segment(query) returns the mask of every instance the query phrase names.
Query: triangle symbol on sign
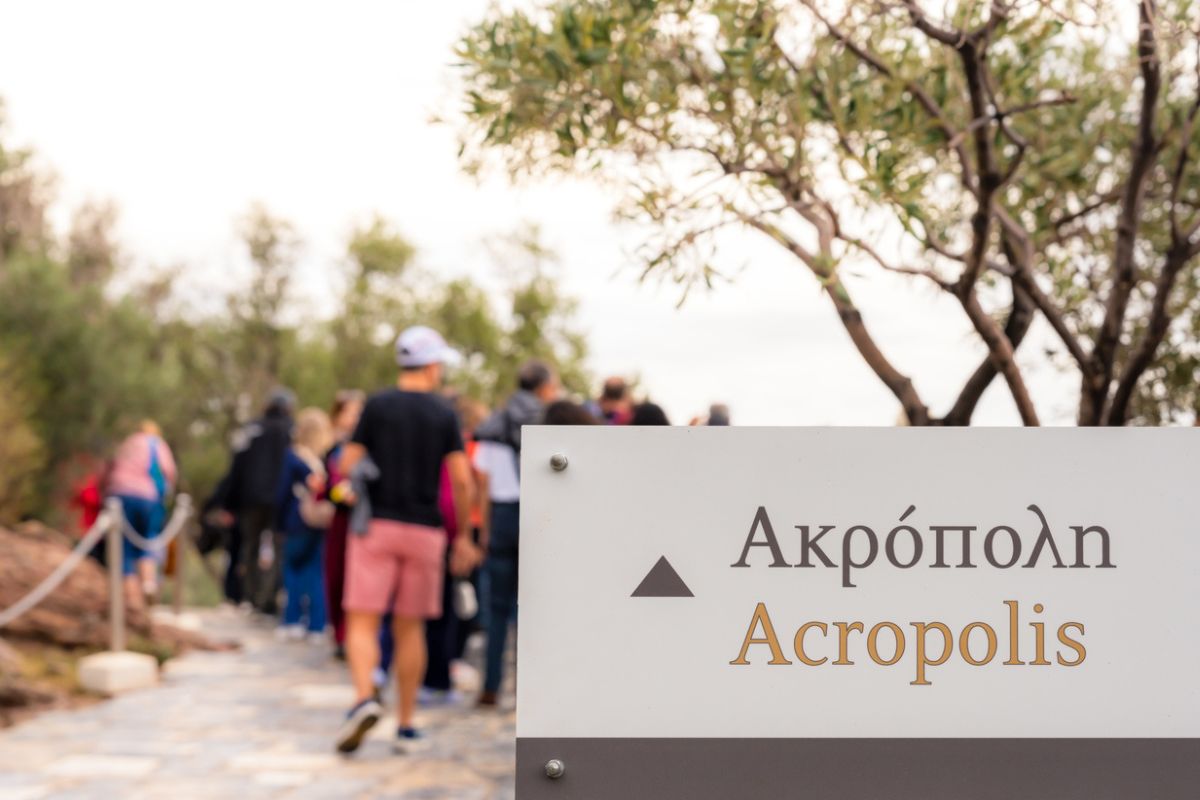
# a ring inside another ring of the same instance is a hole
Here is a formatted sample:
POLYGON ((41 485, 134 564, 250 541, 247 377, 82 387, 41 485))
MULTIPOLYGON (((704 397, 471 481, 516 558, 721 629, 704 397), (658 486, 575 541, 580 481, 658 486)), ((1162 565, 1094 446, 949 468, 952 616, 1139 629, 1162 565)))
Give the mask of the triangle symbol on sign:
POLYGON ((665 557, 664 555, 655 564, 632 594, 631 597, 694 597, 693 593, 665 557))

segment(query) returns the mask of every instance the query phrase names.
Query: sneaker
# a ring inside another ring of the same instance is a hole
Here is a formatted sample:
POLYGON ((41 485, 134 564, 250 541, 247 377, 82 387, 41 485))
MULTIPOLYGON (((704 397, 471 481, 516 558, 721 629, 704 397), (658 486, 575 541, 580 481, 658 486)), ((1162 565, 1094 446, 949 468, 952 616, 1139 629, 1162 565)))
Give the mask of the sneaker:
POLYGON ((483 688, 483 677, 480 671, 467 662, 460 660, 456 660, 451 663, 450 673, 452 685, 459 690, 472 694, 483 688))
POLYGON ((332 655, 335 660, 344 662, 346 659, 346 653, 344 645, 340 644, 337 644, 334 649, 332 655))
POLYGON ((462 694, 455 690, 439 690, 431 689, 422 686, 418 690, 417 704, 424 707, 449 707, 461 705, 462 700, 462 694))
POLYGON ((346 754, 351 753, 358 749, 366 735, 382 716, 383 710, 379 703, 372 699, 366 699, 351 708, 338 731, 336 739, 336 748, 338 752, 346 754))
POLYGON ((281 625, 275 628, 274 634, 276 639, 280 641, 296 641, 304 638, 305 632, 302 626, 296 625, 281 625))
POLYGON ((417 729, 409 727, 399 727, 393 743, 393 749, 396 754, 410 754, 424 750, 428 743, 422 732, 417 729))
POLYGON ((484 690, 480 695, 477 702, 477 707, 484 708, 494 708, 498 706, 498 696, 497 692, 484 690))
POLYGON ((319 646, 324 646, 327 641, 327 637, 323 631, 308 631, 305 638, 310 645, 319 646))

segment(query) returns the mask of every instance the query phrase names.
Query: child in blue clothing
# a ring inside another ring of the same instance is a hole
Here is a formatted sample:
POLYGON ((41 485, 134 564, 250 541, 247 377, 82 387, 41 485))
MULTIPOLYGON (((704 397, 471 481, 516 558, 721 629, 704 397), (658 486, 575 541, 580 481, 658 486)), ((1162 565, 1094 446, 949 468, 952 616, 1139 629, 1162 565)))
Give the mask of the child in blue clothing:
POLYGON ((326 474, 320 455, 327 451, 333 440, 332 427, 327 413, 317 408, 306 408, 297 415, 293 444, 285 455, 278 489, 276 529, 284 534, 282 561, 283 582, 287 598, 279 635, 283 638, 303 638, 306 632, 312 642, 322 642, 327 619, 323 574, 325 535, 334 511, 333 505, 325 498, 326 474))

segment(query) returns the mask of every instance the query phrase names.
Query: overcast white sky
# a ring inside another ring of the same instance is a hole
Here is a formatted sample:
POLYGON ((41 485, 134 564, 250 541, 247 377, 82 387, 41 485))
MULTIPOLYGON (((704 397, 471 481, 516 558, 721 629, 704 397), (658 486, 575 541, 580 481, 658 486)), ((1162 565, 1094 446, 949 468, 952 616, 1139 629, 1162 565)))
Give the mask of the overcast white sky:
MULTIPOLYGON (((57 175, 60 214, 89 198, 112 198, 121 208, 120 239, 138 267, 186 263, 193 292, 238 280, 234 222, 256 200, 293 221, 308 240, 301 288, 316 299, 331 285, 330 269, 353 226, 379 211, 419 246, 422 266, 447 276, 465 274, 495 282, 481 239, 529 221, 540 224, 547 243, 561 254, 563 287, 581 300, 579 323, 590 335, 594 372, 633 374, 678 423, 717 401, 730 403, 736 424, 893 424, 899 407, 856 354, 815 282, 786 253, 748 233, 728 240, 727 261, 748 266, 735 285, 692 299, 677 312, 675 289, 637 284, 628 266, 640 232, 611 223, 612 197, 592 185, 565 181, 514 188, 498 177, 478 184, 458 171, 454 129, 428 120, 445 106, 453 78, 451 47, 458 33, 487 6, 480 0, 445 2, 205 2, 0 0, 0 96, 6 101, 10 140, 34 147, 57 175)), ((981 354, 956 306, 921 287, 891 279, 853 284, 869 324, 897 365, 911 375, 935 412, 944 410, 981 354)), ((1030 375, 1044 420, 1069 422, 1074 381, 1043 367, 1030 375)), ((1015 425, 1017 418, 999 380, 981 405, 978 422, 1015 425)))

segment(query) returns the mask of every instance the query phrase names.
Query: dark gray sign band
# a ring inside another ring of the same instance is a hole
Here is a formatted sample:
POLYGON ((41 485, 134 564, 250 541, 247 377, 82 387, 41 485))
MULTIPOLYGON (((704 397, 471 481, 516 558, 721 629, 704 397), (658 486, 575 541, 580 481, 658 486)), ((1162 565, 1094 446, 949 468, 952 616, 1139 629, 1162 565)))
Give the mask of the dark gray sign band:
POLYGON ((521 800, 729 800, 733 798, 819 798, 823 800, 1126 800, 1197 800, 1200 796, 1200 739, 961 739, 726 739, 520 738, 517 742, 517 798, 521 800), (553 758, 562 761, 566 771, 558 780, 546 777, 545 764, 553 758))

